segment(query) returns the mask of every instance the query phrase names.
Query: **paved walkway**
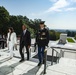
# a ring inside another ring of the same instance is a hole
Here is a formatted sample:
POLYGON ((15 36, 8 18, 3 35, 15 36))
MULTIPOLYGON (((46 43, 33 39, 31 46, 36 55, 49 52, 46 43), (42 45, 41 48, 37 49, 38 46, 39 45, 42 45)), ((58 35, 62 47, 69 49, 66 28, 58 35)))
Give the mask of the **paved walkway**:
MULTIPOLYGON (((0 75, 43 75, 43 73, 44 65, 41 66, 41 68, 37 66, 38 62, 38 60, 33 58, 32 59, 31 57, 29 61, 25 60, 23 63, 21 63, 19 62, 20 58, 13 57, 12 59, 9 59, 9 53, 5 48, 4 52, 2 49, 0 52, 1 56, 0 57, 0 75)), ((50 63, 51 62, 47 63, 48 68, 47 66, 46 74, 44 75, 76 75, 76 60, 72 59, 65 58, 61 58, 59 62, 60 63, 52 66, 51 67, 50 63)), ((17 53, 15 54, 19 54, 17 52, 19 51, 13 51, 17 53)), ((26 55, 25 54, 25 58, 26 60, 26 55)))
MULTIPOLYGON (((3 49, 0 49, 0 75, 43 75, 44 65, 43 65, 40 67, 37 66, 38 62, 38 59, 32 58, 35 54, 36 56, 36 52, 31 52, 30 56, 31 54, 31 56, 29 61, 26 60, 26 51, 25 54, 25 61, 22 63, 19 62, 20 58, 20 55, 18 50, 16 51, 15 49, 14 53, 14 57, 11 59, 9 59, 9 52, 7 48, 3 49)), ((51 66, 51 62, 47 61, 47 67, 46 74, 44 75, 76 75, 76 58, 75 60, 76 56, 76 53, 70 53, 70 54, 67 52, 66 51, 64 58, 61 58, 58 64, 53 64, 55 65, 51 66)), ((51 49, 48 50, 48 55, 51 55, 51 49)))

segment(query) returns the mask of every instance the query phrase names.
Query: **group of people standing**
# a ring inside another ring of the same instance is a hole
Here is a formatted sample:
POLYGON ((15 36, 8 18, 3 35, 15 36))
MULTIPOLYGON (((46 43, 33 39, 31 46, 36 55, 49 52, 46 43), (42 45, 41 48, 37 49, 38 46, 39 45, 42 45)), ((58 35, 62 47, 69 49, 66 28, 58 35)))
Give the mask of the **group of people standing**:
MULTIPOLYGON (((39 61, 38 66, 40 66, 43 62, 44 64, 44 51, 46 46, 48 46, 49 40, 49 33, 47 29, 45 27, 44 22, 46 21, 41 21, 40 24, 40 28, 36 34, 36 45, 38 45, 38 55, 39 61)), ((19 47, 20 45, 19 52, 21 56, 21 60, 18 62, 23 62, 25 60, 24 55, 23 47, 24 48, 25 46, 27 55, 27 60, 29 60, 29 49, 31 45, 31 38, 30 33, 27 28, 26 25, 22 25, 22 30, 23 30, 20 36, 20 40, 19 47)), ((7 37, 7 45, 9 49, 10 53, 10 58, 14 57, 13 56, 13 49, 16 44, 17 46, 17 39, 16 34, 11 26, 10 28, 9 26, 8 32, 9 30, 7 37)))

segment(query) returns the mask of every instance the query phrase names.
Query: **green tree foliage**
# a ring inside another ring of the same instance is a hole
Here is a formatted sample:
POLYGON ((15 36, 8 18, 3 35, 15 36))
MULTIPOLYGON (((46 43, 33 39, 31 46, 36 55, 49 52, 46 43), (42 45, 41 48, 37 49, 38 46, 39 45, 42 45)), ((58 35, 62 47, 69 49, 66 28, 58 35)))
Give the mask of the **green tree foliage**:
POLYGON ((67 36, 74 37, 76 34, 76 32, 74 31, 66 30, 67 36))
POLYGON ((56 34, 56 39, 57 41, 60 37, 60 34, 62 33, 59 32, 54 33, 56 34))
POLYGON ((74 38, 76 41, 76 34, 74 38))
POLYGON ((59 39, 60 35, 60 32, 55 32, 54 30, 50 30, 49 34, 50 32, 50 40, 54 40, 54 41, 59 39))
POLYGON ((39 28, 39 24, 41 20, 42 19, 36 19, 32 20, 28 18, 25 16, 20 15, 16 16, 12 15, 9 15, 8 11, 2 6, 0 6, 0 34, 7 34, 8 28, 9 27, 13 27, 15 32, 18 34, 16 35, 20 35, 22 31, 22 25, 25 24, 31 33, 31 37, 35 37, 34 36, 36 32, 39 28))
POLYGON ((0 6, 0 33, 5 34, 6 33, 7 25, 9 21, 9 12, 2 6, 0 6))
POLYGON ((72 37, 74 37, 76 33, 76 32, 72 31, 71 34, 72 37))
POLYGON ((50 30, 50 40, 56 40, 56 35, 54 30, 50 30))
POLYGON ((71 36, 71 31, 67 30, 67 32, 66 30, 67 36, 71 36))
POLYGON ((32 20, 29 21, 29 26, 34 29, 34 33, 36 33, 37 32, 39 28, 39 24, 41 20, 42 19, 34 19, 34 21, 32 20))
POLYGON ((19 17, 18 19, 18 16, 10 16, 9 27, 13 27, 15 32, 16 32, 18 36, 21 32, 23 30, 21 29, 23 24, 23 19, 22 21, 19 17))

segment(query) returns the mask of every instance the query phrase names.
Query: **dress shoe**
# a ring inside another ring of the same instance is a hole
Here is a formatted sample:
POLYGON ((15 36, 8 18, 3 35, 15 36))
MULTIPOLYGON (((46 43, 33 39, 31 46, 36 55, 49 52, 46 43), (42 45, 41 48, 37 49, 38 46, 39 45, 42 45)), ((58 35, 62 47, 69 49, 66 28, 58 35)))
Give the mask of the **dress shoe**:
POLYGON ((44 64, 45 63, 44 59, 42 63, 44 64))
POLYGON ((39 62, 37 66, 41 66, 42 64, 39 62))
POLYGON ((27 57, 27 60, 29 60, 29 57, 27 57))
POLYGON ((22 59, 18 62, 23 62, 25 60, 23 59, 22 59))
POLYGON ((26 60, 29 61, 29 59, 26 60))

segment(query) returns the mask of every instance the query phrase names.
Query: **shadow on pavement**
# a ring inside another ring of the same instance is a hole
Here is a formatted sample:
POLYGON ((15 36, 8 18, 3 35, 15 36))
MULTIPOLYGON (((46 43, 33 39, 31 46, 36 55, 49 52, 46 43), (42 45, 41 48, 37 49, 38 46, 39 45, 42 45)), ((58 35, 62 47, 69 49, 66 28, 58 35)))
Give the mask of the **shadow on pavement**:
POLYGON ((5 58, 1 60, 0 59, 0 64, 4 63, 5 62, 10 60, 10 58, 5 58))
POLYGON ((17 62, 11 65, 10 66, 6 65, 0 67, 0 72, 4 75, 8 75, 6 74, 12 73, 12 75, 13 75, 13 71, 14 71, 16 66, 20 65, 22 63, 17 62))
POLYGON ((40 66, 35 66, 35 67, 28 71, 26 71, 28 72, 21 75, 36 75, 36 74, 39 70, 41 66, 39 67, 40 66))

